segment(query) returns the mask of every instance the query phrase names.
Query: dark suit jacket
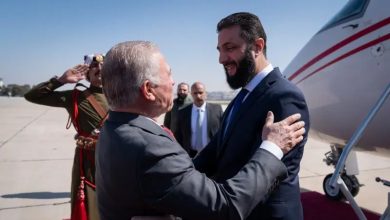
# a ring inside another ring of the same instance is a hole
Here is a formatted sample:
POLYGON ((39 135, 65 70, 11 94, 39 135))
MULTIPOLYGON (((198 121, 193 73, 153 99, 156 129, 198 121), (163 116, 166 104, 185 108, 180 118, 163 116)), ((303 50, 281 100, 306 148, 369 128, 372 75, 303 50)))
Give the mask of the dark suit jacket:
MULTIPOLYGON (((178 122, 176 131, 175 136, 180 145, 188 152, 191 148, 191 139, 192 135, 191 128, 191 123, 192 117, 191 119, 193 105, 189 105, 178 112, 178 122)), ((223 112, 221 105, 217 104, 210 103, 206 102, 207 126, 207 133, 209 140, 216 134, 220 126, 221 121, 223 112)))
POLYGON ((188 219, 211 219, 216 220, 221 219, 245 219, 256 204, 265 199, 267 193, 272 187, 277 179, 284 178, 287 171, 283 163, 270 153, 262 149, 258 149, 248 163, 231 179, 219 184, 197 171, 188 155, 179 144, 158 125, 145 117, 135 114, 119 112, 110 112, 109 117, 105 123, 99 137, 96 153, 96 180, 98 205, 101 220, 129 220, 133 216, 171 214, 188 219))
POLYGON ((168 128, 173 132, 175 133, 177 131, 178 115, 177 117, 178 111, 191 104, 192 104, 192 99, 190 95, 188 95, 181 104, 181 101, 180 103, 178 98, 174 99, 173 104, 173 106, 171 110, 167 112, 166 113, 164 117, 164 126, 168 128))
POLYGON ((284 181, 280 185, 273 193, 267 201, 265 205, 261 204, 254 210, 248 219, 303 219, 302 207, 300 200, 300 193, 298 175, 301 160, 309 129, 309 115, 306 103, 303 95, 297 87, 283 77, 277 67, 272 72, 263 79, 248 96, 239 109, 235 118, 230 124, 224 138, 222 128, 234 101, 232 101, 225 111, 221 128, 219 132, 194 160, 194 164, 199 171, 204 172, 209 176, 211 176, 218 182, 223 181, 233 176, 246 162, 253 154, 258 145, 261 143, 261 132, 268 111, 273 111, 275 117, 275 121, 279 121, 290 115, 296 113, 300 113, 305 124, 306 132, 304 136, 304 140, 300 143, 282 159, 288 169, 289 177, 284 181))

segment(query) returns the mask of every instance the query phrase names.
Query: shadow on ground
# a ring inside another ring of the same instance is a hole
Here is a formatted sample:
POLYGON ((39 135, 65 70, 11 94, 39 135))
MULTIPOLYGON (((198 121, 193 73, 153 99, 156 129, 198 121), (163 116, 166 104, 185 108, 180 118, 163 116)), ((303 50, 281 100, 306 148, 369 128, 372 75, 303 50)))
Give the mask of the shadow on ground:
POLYGON ((33 199, 53 199, 66 198, 70 198, 70 192, 29 192, 27 193, 23 193, 9 194, 1 195, 2 198, 14 198, 33 199))

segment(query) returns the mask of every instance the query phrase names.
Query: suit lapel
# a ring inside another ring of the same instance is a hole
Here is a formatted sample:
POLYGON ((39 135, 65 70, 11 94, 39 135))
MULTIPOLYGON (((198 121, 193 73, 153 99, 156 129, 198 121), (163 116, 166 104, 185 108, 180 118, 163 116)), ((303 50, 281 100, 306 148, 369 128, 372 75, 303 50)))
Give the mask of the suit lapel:
POLYGON ((211 136, 211 132, 212 124, 211 126, 212 121, 210 120, 212 117, 212 110, 211 106, 207 103, 206 104, 206 110, 207 114, 206 112, 207 119, 206 117, 207 123, 207 138, 208 140, 211 136))
MULTIPOLYGON (((280 76, 280 72, 278 68, 274 68, 274 70, 269 73, 254 89, 247 97, 240 107, 240 108, 236 114, 236 116, 229 124, 228 130, 226 131, 225 136, 221 131, 222 135, 221 150, 222 150, 231 136, 232 132, 234 132, 235 129, 239 120, 245 115, 252 106, 254 104, 259 100, 261 99, 261 98, 265 93, 280 76), (224 139, 223 136, 225 137, 224 139)), ((229 113, 233 103, 234 103, 235 98, 234 100, 232 100, 227 109, 226 113, 229 113)), ((227 117, 227 114, 224 114, 224 118, 223 122, 225 126, 225 121, 227 117)))
POLYGON ((224 139, 224 133, 227 121, 227 118, 230 112, 234 102, 235 98, 229 103, 229 104, 225 110, 222 117, 221 125, 219 130, 220 130, 218 138, 218 146, 221 147, 224 139))
POLYGON ((165 131, 164 131, 162 127, 157 124, 144 116, 138 115, 138 116, 134 118, 135 119, 129 121, 129 125, 131 125, 139 128, 150 133, 161 136, 164 136, 175 142, 174 138, 165 131))
POLYGON ((184 126, 184 130, 183 131, 185 132, 184 136, 188 138, 183 138, 188 140, 188 142, 187 144, 189 148, 191 144, 192 134, 191 136, 192 132, 191 122, 192 120, 192 111, 193 105, 191 104, 192 105, 188 105, 185 109, 181 110, 186 112, 183 112, 185 117, 183 122, 184 126))

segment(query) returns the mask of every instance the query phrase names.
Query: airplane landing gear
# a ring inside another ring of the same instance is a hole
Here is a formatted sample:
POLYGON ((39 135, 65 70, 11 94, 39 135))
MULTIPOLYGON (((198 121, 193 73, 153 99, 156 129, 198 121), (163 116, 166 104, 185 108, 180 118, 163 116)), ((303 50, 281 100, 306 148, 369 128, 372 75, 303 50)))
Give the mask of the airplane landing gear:
MULTIPOLYGON (((329 183, 333 174, 333 173, 327 175, 324 179, 323 184, 323 189, 327 197, 333 200, 344 200, 346 199, 344 195, 340 189, 339 185, 337 185, 333 188, 331 187, 329 183)), ((358 193, 360 189, 360 186, 362 186, 355 175, 347 175, 347 171, 345 167, 344 167, 340 175, 345 184, 353 197, 355 197, 358 193)), ((339 160, 339 158, 342 152, 342 146, 336 145, 332 145, 331 147, 331 151, 327 152, 325 156, 324 162, 329 166, 330 165, 336 166, 339 160)))
MULTIPOLYGON (((331 178, 333 174, 328 174, 325 178, 323 182, 323 189, 327 197, 333 200, 337 200, 337 201, 346 199, 344 195, 340 189, 338 185, 334 188, 331 188, 329 183, 331 178)), ((341 176, 342 179, 351 193, 354 198, 358 193, 360 189, 360 185, 358 180, 355 175, 348 176, 345 172, 341 176)))
MULTIPOLYGON (((367 219, 364 214, 362 210, 358 205, 343 178, 343 174, 348 174, 345 176, 350 176, 358 174, 356 154, 351 151, 353 147, 358 141, 366 128, 375 115, 383 105, 386 100, 390 94, 390 84, 388 84, 385 90, 376 103, 355 131, 350 139, 342 150, 342 152, 340 155, 341 149, 333 149, 336 147, 332 145, 332 150, 324 155, 327 157, 323 160, 329 165, 335 165, 335 170, 331 177, 328 181, 330 186, 326 188, 327 183, 325 186, 326 191, 331 191, 330 195, 335 197, 339 194, 335 186, 338 185, 338 189, 342 191, 343 194, 350 204, 359 219, 367 219), (357 172, 352 172, 355 167, 357 172), (352 164, 354 160, 356 163, 352 164), (348 165, 350 161, 352 163, 348 165)), ((389 219, 389 206, 385 212, 381 219, 389 219)), ((390 203, 390 192, 389 195, 389 199, 388 203, 390 203)), ((352 183, 354 181, 352 178, 352 183)))

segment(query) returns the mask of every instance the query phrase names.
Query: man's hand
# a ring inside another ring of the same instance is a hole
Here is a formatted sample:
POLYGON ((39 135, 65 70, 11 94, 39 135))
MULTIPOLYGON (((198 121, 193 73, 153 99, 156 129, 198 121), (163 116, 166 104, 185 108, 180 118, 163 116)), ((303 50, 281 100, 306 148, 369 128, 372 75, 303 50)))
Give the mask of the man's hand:
POLYGON ((284 154, 288 153, 296 144, 303 140, 303 134, 306 132, 304 127, 305 123, 302 121, 297 121, 301 118, 301 114, 295 114, 290 116, 279 122, 274 123, 274 115, 270 110, 267 115, 266 121, 262 131, 262 141, 266 140, 270 141, 274 143, 280 147, 284 154))
POLYGON ((64 84, 69 83, 77 83, 77 82, 86 78, 86 74, 87 74, 89 70, 89 66, 84 64, 80 64, 70 69, 66 70, 62 76, 58 79, 60 82, 64 84))

